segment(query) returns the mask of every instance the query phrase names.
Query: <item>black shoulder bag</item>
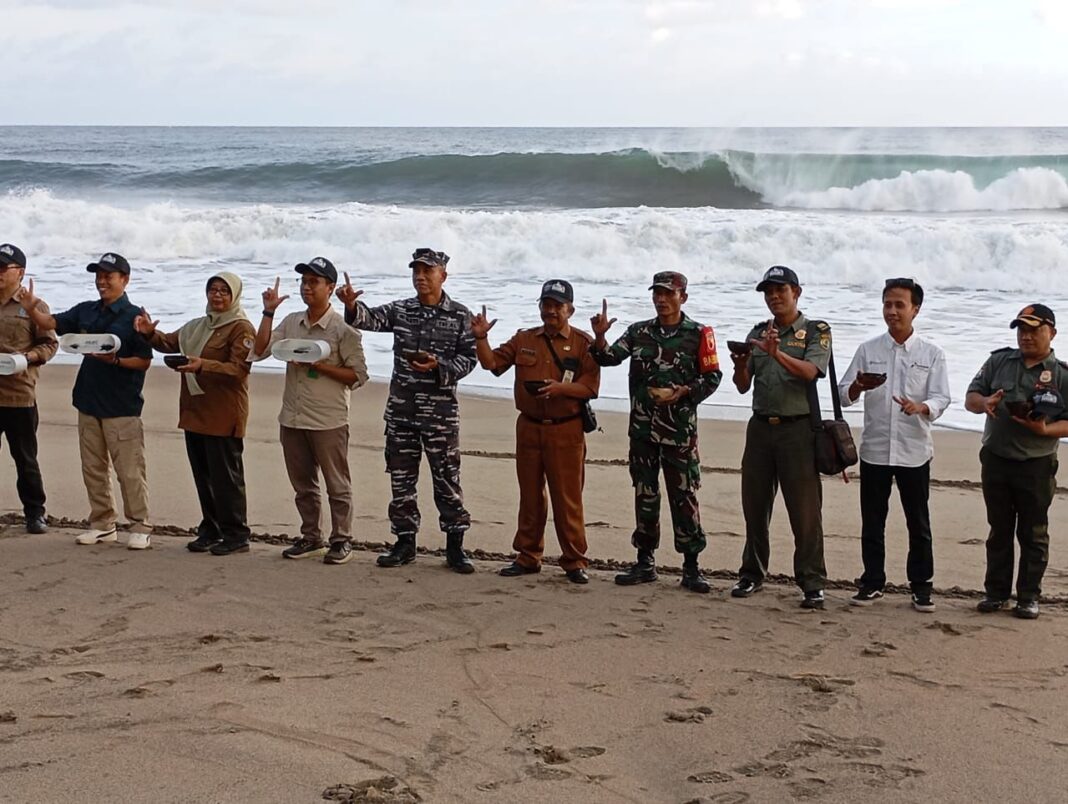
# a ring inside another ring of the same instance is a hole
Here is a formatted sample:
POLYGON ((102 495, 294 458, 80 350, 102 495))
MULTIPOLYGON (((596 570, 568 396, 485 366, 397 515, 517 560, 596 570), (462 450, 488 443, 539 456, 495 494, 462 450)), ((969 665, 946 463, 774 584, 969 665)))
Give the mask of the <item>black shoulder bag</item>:
POLYGON ((845 469, 858 463, 858 454, 849 425, 843 418, 834 360, 832 352, 829 358, 829 372, 834 418, 830 420, 822 420, 816 381, 809 382, 807 389, 810 408, 811 424, 815 439, 815 459, 818 472, 825 475, 833 475, 842 474, 847 483, 845 469))
MULTIPOLYGON (((582 420, 583 430, 586 434, 598 430, 598 425, 596 415, 587 399, 580 402, 580 416, 582 420)), ((569 370, 558 356, 548 335, 543 335, 554 361, 559 370, 564 374, 569 370)), ((574 364, 570 370, 575 372, 575 376, 578 376, 579 360, 572 358, 568 358, 568 362, 574 364)))

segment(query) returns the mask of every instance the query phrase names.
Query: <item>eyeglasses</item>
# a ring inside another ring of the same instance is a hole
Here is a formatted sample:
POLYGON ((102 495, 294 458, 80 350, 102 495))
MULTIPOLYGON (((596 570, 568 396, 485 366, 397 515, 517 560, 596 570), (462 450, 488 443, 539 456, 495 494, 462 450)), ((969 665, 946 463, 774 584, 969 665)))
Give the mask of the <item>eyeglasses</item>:
POLYGON ((220 295, 224 295, 229 296, 233 294, 229 287, 225 286, 217 286, 213 285, 206 290, 208 294, 220 295))

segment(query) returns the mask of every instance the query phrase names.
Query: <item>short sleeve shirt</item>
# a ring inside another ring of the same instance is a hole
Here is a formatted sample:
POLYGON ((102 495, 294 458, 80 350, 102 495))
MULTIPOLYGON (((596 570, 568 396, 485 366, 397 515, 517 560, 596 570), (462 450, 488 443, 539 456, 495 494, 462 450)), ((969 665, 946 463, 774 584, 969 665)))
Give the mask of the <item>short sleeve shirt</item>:
MULTIPOLYGON (((758 347, 754 347, 749 365, 753 383, 753 410, 756 414, 771 416, 796 416, 809 414, 810 410, 806 381, 789 373, 780 363, 758 347)), ((809 362, 816 366, 821 377, 825 375, 831 352, 831 329, 825 322, 806 318, 802 313, 792 324, 779 329, 780 344, 779 349, 787 355, 809 362)), ((747 340, 760 340, 766 327, 775 324, 773 320, 759 323, 748 333, 747 340)))
MULTIPOLYGON (((1036 391, 1046 388, 1055 388, 1068 400, 1068 369, 1057 360, 1053 352, 1043 361, 1030 368, 1026 367, 1019 349, 1005 348, 992 353, 969 385, 968 392, 978 392, 986 397, 999 389, 1004 390, 1004 396, 997 408, 995 417, 986 416, 983 438, 983 446, 1000 457, 1010 460, 1026 460, 1056 454, 1059 441, 1056 437, 1037 435, 1014 421, 1007 405, 1011 403, 1029 401, 1036 391)), ((1058 418, 1068 419, 1068 410, 1058 418)))
MULTIPOLYGON (((73 406, 81 412, 98 418, 114 418, 141 415, 144 402, 142 391, 146 372, 110 364, 88 356, 83 358, 73 389, 73 406)), ((134 330, 133 323, 140 310, 124 295, 109 305, 99 300, 83 302, 66 311, 54 315, 57 334, 112 334, 118 336, 121 342, 118 357, 152 358, 152 347, 134 330)))
MULTIPOLYGON (((538 419, 561 419, 579 415, 582 401, 568 397, 541 398, 528 392, 524 383, 533 380, 562 380, 564 374, 557 365, 549 348, 544 326, 518 331, 512 338, 494 350, 497 361, 496 375, 502 374, 515 365, 514 399, 517 410, 524 415, 538 419)), ((567 335, 558 332, 552 339, 553 348, 563 367, 574 372, 573 381, 589 388, 595 398, 599 390, 600 368, 588 351, 593 339, 590 335, 571 326, 567 335)))

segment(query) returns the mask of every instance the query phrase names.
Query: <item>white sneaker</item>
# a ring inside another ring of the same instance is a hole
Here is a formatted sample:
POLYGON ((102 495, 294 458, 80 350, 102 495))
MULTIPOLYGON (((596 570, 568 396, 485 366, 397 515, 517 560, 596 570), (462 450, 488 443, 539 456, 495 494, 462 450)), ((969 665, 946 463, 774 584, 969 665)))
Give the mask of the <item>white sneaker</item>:
POLYGON ((76 543, 82 545, 91 545, 106 542, 115 542, 117 539, 117 534, 114 527, 109 530, 89 530, 80 534, 76 538, 76 543))
POLYGON ((150 547, 150 534, 137 532, 131 532, 128 537, 127 544, 127 548, 133 550, 142 550, 150 547))

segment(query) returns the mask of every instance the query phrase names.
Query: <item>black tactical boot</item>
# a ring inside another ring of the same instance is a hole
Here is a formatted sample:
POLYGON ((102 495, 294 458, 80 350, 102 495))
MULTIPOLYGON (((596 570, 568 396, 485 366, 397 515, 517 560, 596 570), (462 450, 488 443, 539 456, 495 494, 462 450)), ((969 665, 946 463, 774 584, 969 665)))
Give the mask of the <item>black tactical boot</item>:
POLYGON ((379 567, 397 567, 413 562, 416 557, 415 535, 398 536, 396 542, 387 554, 379 555, 376 562, 379 567))
POLYGON ((699 569, 696 554, 686 554, 684 560, 683 572, 681 582, 682 587, 698 593, 707 593, 711 591, 711 586, 701 573, 699 569))
POLYGON ((463 551, 463 540, 464 536, 463 532, 445 534, 447 538, 446 551, 446 562, 449 567, 456 572, 462 574, 469 574, 475 571, 474 566, 463 551))
POLYGON ((657 575, 653 551, 639 549, 637 555, 637 562, 626 572, 615 575, 615 583, 622 585, 632 585, 656 581, 657 575))

